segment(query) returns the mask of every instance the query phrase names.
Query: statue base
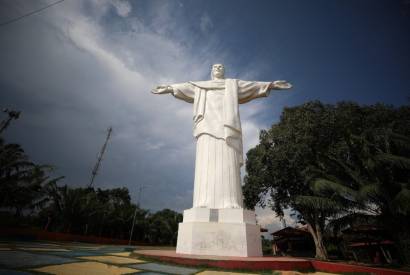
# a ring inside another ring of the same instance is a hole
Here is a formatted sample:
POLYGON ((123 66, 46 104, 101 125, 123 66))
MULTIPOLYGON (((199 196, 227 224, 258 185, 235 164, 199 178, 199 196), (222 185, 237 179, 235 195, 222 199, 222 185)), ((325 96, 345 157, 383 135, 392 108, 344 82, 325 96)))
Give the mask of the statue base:
POLYGON ((176 252, 182 254, 206 255, 227 256, 252 257, 262 256, 261 237, 260 226, 256 224, 256 219, 254 211, 242 209, 220 209, 198 208, 192 208, 184 211, 183 218, 183 222, 179 224, 177 244, 176 252))

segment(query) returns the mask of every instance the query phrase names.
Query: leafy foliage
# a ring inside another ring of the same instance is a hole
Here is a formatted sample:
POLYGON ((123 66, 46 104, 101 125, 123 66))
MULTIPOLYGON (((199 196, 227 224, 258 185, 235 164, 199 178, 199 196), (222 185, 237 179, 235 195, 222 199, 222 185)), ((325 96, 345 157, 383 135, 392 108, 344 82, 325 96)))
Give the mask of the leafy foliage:
POLYGON ((58 185, 58 181, 64 177, 50 178, 49 174, 52 170, 52 166, 38 165, 31 161, 19 144, 8 144, 0 137, 0 194, 0 208, 15 212, 12 217, 2 212, 2 224, 7 225, 30 225, 40 225, 44 230, 123 239, 128 239, 132 225, 134 214, 136 215, 133 239, 142 242, 149 242, 155 244, 175 245, 177 235, 178 223, 182 221, 182 215, 174 211, 167 209, 152 214, 131 202, 130 194, 127 188, 100 189, 88 188, 75 188, 64 185, 58 185))
POLYGON ((0 192, 2 195, 0 199, 0 207, 5 208, 14 209, 16 216, 20 216, 25 208, 32 210, 44 203, 44 194, 42 191, 44 186, 50 183, 58 181, 61 178, 49 179, 48 172, 52 170, 52 166, 42 165, 37 165, 31 162, 19 144, 8 144, 0 137, 0 192))
POLYGON ((166 209, 159 211, 152 215, 148 217, 149 228, 147 236, 150 243, 166 244, 171 245, 176 245, 177 239, 178 225, 182 220, 182 215, 173 211, 169 209, 166 209))
POLYGON ((50 200, 48 206, 42 209, 39 215, 47 219, 48 223, 47 229, 78 234, 89 234, 108 237, 123 238, 128 238, 132 224, 133 216, 136 210, 136 225, 135 229, 138 240, 143 241, 145 236, 139 232, 144 232, 145 226, 145 222, 148 212, 131 203, 128 189, 124 188, 117 188, 105 190, 89 188, 70 188, 66 185, 60 187, 55 184, 50 184, 47 188, 50 200))
POLYGON ((299 213, 300 221, 307 224, 316 244, 316 257, 327 258, 321 239, 326 224, 333 220, 359 213, 377 215, 381 220, 393 222, 398 226, 394 229, 404 232, 408 229, 410 198, 410 138, 410 106, 396 108, 379 104, 371 106, 360 106, 354 103, 342 102, 335 105, 328 105, 315 101, 295 107, 285 109, 279 123, 273 125, 269 130, 260 132, 260 143, 248 152, 246 167, 248 174, 245 178, 244 196, 246 207, 253 208, 257 203, 264 205, 266 194, 269 194, 273 202, 272 207, 279 216, 283 215, 283 210, 290 207, 299 213))

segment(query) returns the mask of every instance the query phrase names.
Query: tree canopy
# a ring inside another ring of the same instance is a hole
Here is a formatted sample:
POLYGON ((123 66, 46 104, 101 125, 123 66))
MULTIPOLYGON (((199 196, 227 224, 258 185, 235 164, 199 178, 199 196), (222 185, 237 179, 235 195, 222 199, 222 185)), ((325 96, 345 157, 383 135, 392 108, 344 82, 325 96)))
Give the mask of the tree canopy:
POLYGON ((328 257, 323 243, 323 232, 330 222, 355 214, 363 214, 377 216, 379 220, 388 220, 397 224, 396 230, 408 234, 408 219, 410 212, 410 110, 408 105, 397 108, 380 104, 369 106, 362 106, 349 102, 342 102, 335 105, 325 104, 315 101, 295 107, 284 109, 279 122, 260 134, 260 143, 247 153, 245 184, 244 188, 245 204, 248 208, 253 208, 256 204, 265 205, 266 194, 271 198, 271 207, 280 217, 286 207, 297 211, 300 222, 306 224, 316 244, 316 256, 323 259, 328 257))
POLYGON ((175 245, 178 227, 178 223, 182 221, 182 215, 172 210, 166 209, 153 213, 132 203, 128 188, 96 189, 92 188, 72 187, 58 183, 63 177, 51 178, 52 165, 38 165, 31 160, 20 145, 7 143, 0 137, 0 192, 1 224, 8 226, 37 226, 49 231, 123 239, 129 239, 134 213, 136 216, 133 236, 133 240, 147 243, 169 245, 175 245))

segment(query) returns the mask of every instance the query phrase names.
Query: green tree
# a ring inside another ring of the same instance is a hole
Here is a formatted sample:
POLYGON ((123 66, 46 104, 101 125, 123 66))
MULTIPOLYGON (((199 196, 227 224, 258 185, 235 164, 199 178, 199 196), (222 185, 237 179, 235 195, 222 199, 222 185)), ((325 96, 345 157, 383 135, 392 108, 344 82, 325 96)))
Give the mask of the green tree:
POLYGON ((132 224, 134 212, 136 207, 138 208, 137 213, 135 233, 134 237, 138 240, 142 240, 145 230, 144 225, 145 217, 149 211, 141 209, 136 205, 131 203, 131 199, 127 188, 115 188, 104 190, 98 189, 97 192, 100 199, 104 206, 104 213, 102 217, 104 221, 102 224, 104 224, 105 232, 111 236, 115 236, 122 239, 129 238, 129 235, 132 224))
POLYGON ((147 237, 148 241, 153 244, 160 244, 175 245, 177 240, 178 225, 182 220, 182 216, 181 214, 169 209, 166 209, 159 211, 154 214, 149 216, 148 219, 149 229, 148 227, 147 237))
MULTIPOLYGON (((58 181, 64 177, 50 178, 51 166, 43 165, 38 165, 31 161, 19 144, 8 144, 0 137, 0 194, 0 208, 14 211, 13 224, 20 221, 19 217, 24 213, 26 214, 24 220, 34 226, 33 222, 40 223, 44 229, 53 231, 125 239, 129 238, 134 213, 137 213, 133 239, 140 241, 148 241, 154 244, 176 244, 178 223, 182 221, 182 215, 171 210, 167 209, 151 214, 146 210, 132 203, 128 189, 124 188, 102 189, 70 187, 66 185, 58 185, 58 181)), ((6 218, 11 216, 7 213, 6 218)))
POLYGON ((71 188, 66 185, 62 186, 58 186, 54 182, 47 187, 48 195, 50 199, 49 204, 43 210, 52 220, 52 228, 57 231, 70 233, 83 234, 85 231, 85 227, 88 222, 88 218, 96 213, 98 207, 95 201, 90 202, 90 200, 92 189, 84 188, 71 188))
POLYGON ((17 144, 8 144, 0 137, 0 192, 2 195, 0 199, 0 207, 14 209, 16 217, 22 215, 23 210, 29 210, 33 211, 44 203, 47 198, 44 195, 43 189, 48 183, 57 182, 62 177, 51 179, 48 174, 52 171, 52 167, 47 165, 38 165, 32 162, 26 154, 21 146, 17 144))
POLYGON ((273 202, 272 207, 278 215, 283 215, 283 209, 289 207, 297 211, 300 222, 306 223, 316 245, 316 258, 327 259, 327 254, 323 242, 323 234, 327 223, 331 220, 362 211, 375 215, 391 217, 393 212, 408 215, 408 196, 407 191, 409 186, 408 153, 408 130, 403 130, 409 123, 409 107, 397 109, 385 105, 365 106, 343 102, 336 105, 325 105, 319 102, 310 102, 301 106, 285 109, 279 122, 266 131, 261 131, 260 144, 248 152, 248 160, 246 166, 248 174, 245 178, 244 192, 246 205, 252 209, 258 201, 262 206, 266 193, 271 195, 273 202), (384 200, 379 196, 385 196, 384 200))
MULTIPOLYGON (((49 198, 49 203, 43 210, 42 216, 48 216, 53 220, 52 227, 54 230, 80 234, 86 234, 124 239, 128 238, 136 205, 131 203, 129 192, 127 188, 117 188, 104 190, 91 188, 71 188, 66 185, 62 186, 53 183, 48 185, 47 190, 49 198)), ((140 209, 139 214, 146 215, 148 211, 140 209)), ((137 221, 138 227, 142 230, 141 224, 137 221)))

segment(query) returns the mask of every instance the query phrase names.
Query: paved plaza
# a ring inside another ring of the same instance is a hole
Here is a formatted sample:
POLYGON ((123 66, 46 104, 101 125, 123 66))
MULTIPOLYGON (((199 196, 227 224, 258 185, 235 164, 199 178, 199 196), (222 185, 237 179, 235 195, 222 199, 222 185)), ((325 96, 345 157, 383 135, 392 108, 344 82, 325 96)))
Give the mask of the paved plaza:
MULTIPOLYGON (((111 245, 101 245, 66 242, 28 242, 6 241, 4 240, 0 242, 0 275, 50 274, 61 274, 65 275, 78 274, 88 275, 119 274, 138 274, 143 275, 168 274, 189 275, 193 274, 206 275, 233 275, 256 274, 273 274, 277 275, 282 274, 287 275, 302 274, 298 272, 280 271, 270 271, 249 273, 214 270, 208 268, 179 266, 150 261, 140 258, 132 253, 136 247, 111 245)), ((314 274, 326 274, 318 272, 314 274)))

